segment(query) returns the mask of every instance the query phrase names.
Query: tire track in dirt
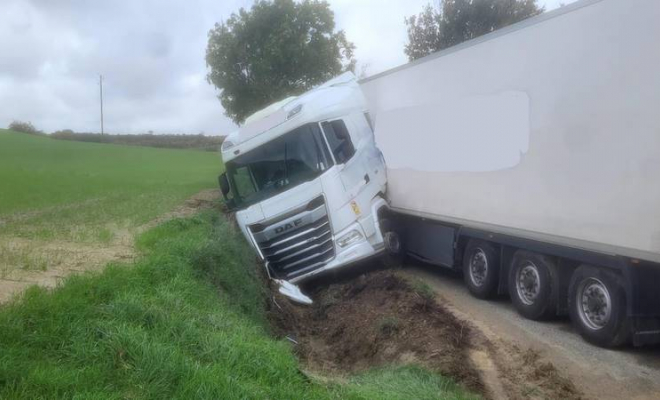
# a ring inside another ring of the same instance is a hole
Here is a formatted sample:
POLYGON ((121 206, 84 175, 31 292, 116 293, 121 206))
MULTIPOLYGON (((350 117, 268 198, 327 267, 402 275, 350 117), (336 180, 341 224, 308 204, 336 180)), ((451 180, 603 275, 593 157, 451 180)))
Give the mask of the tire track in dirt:
MULTIPOLYGON (((131 262, 137 255, 133 243, 136 236, 145 231, 170 219, 188 217, 204 209, 212 208, 218 203, 219 193, 217 189, 200 191, 170 212, 162 215, 144 225, 131 229, 113 227, 114 239, 108 244, 88 243, 80 243, 52 240, 38 240, 9 236, 0 236, 0 305, 34 284, 50 288, 54 287, 69 275, 82 272, 99 270, 111 262, 131 262)), ((5 218, 5 221, 15 221, 36 216, 38 212, 21 214, 14 217, 5 218)), ((49 212, 77 207, 82 203, 50 208, 44 212, 49 212)), ((85 204, 92 203, 96 200, 88 200, 85 204)))

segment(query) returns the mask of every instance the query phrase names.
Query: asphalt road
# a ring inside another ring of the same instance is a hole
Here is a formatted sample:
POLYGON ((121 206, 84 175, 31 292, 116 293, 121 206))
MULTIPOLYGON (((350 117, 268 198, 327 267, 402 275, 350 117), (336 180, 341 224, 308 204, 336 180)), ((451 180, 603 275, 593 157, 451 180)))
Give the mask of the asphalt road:
POLYGON ((464 286, 461 276, 438 267, 422 265, 409 265, 404 269, 405 273, 420 278, 431 286, 449 306, 484 332, 486 336, 494 340, 504 340, 525 348, 532 348, 540 352, 543 357, 554 364, 561 371, 573 380, 574 384, 590 398, 605 399, 660 399, 660 346, 636 348, 631 347, 615 350, 602 349, 586 342, 574 331, 568 318, 547 322, 538 322, 527 320, 519 316, 507 298, 485 301, 472 297, 464 286))

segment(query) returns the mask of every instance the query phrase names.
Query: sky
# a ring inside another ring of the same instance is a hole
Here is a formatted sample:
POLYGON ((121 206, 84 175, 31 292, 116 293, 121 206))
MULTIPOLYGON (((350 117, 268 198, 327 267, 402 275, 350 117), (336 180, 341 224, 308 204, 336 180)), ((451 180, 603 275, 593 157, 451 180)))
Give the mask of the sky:
MULTIPOLYGON (((226 135, 237 128, 227 117, 217 97, 219 91, 206 81, 207 68, 204 59, 208 32, 216 23, 224 20, 242 7, 249 8, 253 0, 123 0, 103 1, 81 0, 0 0, 0 84, 0 128, 8 126, 13 120, 28 121, 45 132, 67 129, 83 132, 100 132, 99 75, 103 74, 104 126, 107 133, 160 133, 226 135)), ((356 46, 357 70, 371 75, 405 63, 403 49, 406 39, 404 17, 419 13, 429 0, 329 0, 337 25, 356 46)), ((540 0, 539 4, 550 10, 572 0, 540 0)))

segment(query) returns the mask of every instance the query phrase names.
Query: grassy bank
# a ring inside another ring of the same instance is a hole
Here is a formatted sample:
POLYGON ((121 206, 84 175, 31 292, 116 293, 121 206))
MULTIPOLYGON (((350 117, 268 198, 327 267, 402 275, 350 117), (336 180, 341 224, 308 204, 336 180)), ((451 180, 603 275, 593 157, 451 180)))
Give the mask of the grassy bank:
POLYGON ((0 398, 203 398, 226 399, 236 398, 307 399, 342 398, 370 399, 427 398, 465 398, 467 394, 445 379, 415 367, 403 367, 373 371, 339 382, 322 382, 305 376, 300 370, 289 343, 270 337, 264 309, 267 294, 259 281, 252 254, 238 234, 217 214, 208 213, 193 218, 170 221, 142 235, 136 243, 145 255, 135 265, 111 265, 101 274, 70 277, 61 287, 51 292, 35 287, 27 291, 20 300, 0 307, 0 398))

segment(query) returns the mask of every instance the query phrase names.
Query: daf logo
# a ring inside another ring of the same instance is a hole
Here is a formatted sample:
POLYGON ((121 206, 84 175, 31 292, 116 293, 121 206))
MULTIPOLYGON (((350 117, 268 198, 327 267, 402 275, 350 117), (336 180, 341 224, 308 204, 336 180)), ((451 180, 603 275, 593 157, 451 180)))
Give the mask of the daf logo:
POLYGON ((276 228, 275 227, 275 232, 276 234, 280 234, 286 231, 296 227, 300 225, 302 223, 302 219, 300 218, 288 223, 287 223, 276 228))

